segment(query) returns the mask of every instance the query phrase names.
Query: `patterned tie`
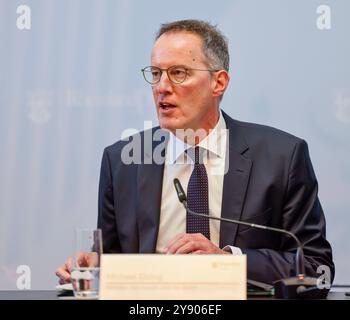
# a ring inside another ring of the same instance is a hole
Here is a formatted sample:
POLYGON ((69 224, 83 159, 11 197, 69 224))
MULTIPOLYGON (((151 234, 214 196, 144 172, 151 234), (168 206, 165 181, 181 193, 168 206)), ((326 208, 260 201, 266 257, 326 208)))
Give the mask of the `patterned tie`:
MULTIPOLYGON (((204 149, 198 147, 187 150, 188 155, 193 159, 193 150, 194 152, 194 167, 188 184, 187 193, 187 200, 189 209, 198 213, 207 214, 209 215, 208 183, 208 179, 206 170, 202 160, 203 160, 203 153, 204 149)), ((186 233, 201 233, 210 240, 209 219, 192 215, 187 212, 186 221, 186 233)))

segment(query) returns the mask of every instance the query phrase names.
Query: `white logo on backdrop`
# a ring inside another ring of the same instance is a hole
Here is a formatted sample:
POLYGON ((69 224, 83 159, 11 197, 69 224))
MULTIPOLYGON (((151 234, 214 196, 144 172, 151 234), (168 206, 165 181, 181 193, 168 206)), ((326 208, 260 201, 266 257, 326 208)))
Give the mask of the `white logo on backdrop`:
POLYGON ((34 123, 39 124, 43 124, 47 123, 50 119, 51 118, 51 114, 49 110, 52 106, 52 93, 51 93, 47 91, 34 91, 29 93, 28 101, 29 113, 29 117, 34 123))
POLYGON ((350 96, 346 96, 344 93, 340 91, 336 93, 334 101, 334 105, 336 109, 335 111, 335 115, 337 120, 343 123, 350 123, 350 96))
POLYGON ((141 89, 123 93, 122 92, 116 93, 112 93, 100 95, 94 94, 83 94, 79 92, 71 90, 68 90, 65 95, 66 107, 72 107, 93 108, 99 107, 126 108, 132 108, 133 111, 142 114, 144 110, 154 105, 153 101, 152 96, 148 90, 141 89))

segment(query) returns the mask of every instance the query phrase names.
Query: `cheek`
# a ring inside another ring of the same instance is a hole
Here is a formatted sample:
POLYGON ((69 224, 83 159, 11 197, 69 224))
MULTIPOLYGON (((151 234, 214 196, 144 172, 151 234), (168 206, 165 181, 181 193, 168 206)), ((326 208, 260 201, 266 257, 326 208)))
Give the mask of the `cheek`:
POLYGON ((208 87, 207 81, 202 83, 196 84, 195 86, 186 88, 182 91, 181 95, 183 98, 184 103, 185 101, 186 108, 190 112, 197 110, 207 103, 208 102, 208 98, 210 98, 209 94, 210 90, 208 87))
POLYGON ((195 82, 193 82, 179 88, 178 89, 177 93, 178 97, 181 97, 181 100, 188 102, 192 102, 196 101, 200 97, 201 93, 203 87, 201 83, 195 82))

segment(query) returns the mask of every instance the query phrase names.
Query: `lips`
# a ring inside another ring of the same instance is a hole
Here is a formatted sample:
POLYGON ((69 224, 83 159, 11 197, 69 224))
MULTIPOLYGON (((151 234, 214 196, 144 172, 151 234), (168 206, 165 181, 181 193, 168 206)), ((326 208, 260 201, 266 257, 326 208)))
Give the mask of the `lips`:
POLYGON ((166 102, 159 102, 159 108, 164 111, 167 111, 175 108, 176 106, 173 104, 166 102))
POLYGON ((159 114, 163 116, 169 117, 173 116, 176 109, 176 105, 175 105, 171 103, 162 101, 158 103, 159 109, 159 114))

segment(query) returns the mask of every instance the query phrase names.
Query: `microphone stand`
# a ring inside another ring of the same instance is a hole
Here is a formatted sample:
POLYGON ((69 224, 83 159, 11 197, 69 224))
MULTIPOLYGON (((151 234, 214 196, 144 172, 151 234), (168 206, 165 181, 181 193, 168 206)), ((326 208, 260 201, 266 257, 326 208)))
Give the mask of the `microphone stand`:
POLYGON ((299 239, 292 232, 282 229, 236 220, 212 216, 207 214, 199 213, 195 212, 188 208, 186 195, 183 190, 181 183, 178 179, 174 179, 174 184, 179 200, 183 205, 187 212, 192 215, 235 224, 248 226, 254 228, 261 229, 286 234, 294 239, 297 244, 297 249, 295 257, 296 276, 278 280, 274 282, 274 294, 276 298, 281 299, 325 299, 328 293, 328 290, 324 288, 319 288, 317 278, 309 277, 305 277, 305 271, 303 247, 299 239))

